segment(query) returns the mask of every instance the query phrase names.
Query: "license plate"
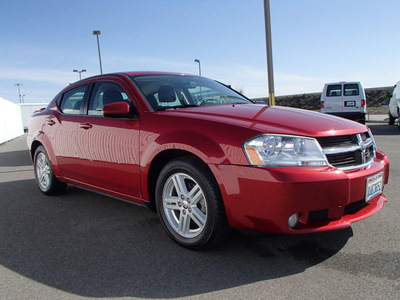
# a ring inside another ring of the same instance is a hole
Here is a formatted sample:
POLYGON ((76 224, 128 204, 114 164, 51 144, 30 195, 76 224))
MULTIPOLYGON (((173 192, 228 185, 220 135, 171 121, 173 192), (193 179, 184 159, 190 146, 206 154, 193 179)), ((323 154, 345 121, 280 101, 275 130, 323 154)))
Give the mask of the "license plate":
POLYGON ((374 175, 366 179, 366 196, 365 201, 367 202, 369 201, 376 196, 381 194, 383 189, 383 172, 374 175))
POLYGON ((356 104, 356 102, 354 101, 346 101, 345 104, 346 107, 354 107, 356 104))

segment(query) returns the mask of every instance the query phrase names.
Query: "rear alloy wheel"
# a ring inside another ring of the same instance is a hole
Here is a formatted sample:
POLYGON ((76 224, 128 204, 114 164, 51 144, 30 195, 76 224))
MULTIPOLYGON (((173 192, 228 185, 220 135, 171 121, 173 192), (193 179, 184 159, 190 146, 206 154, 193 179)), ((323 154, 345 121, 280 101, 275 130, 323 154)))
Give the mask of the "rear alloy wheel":
POLYGON ((39 146, 35 151, 34 160, 34 168, 36 180, 37 184, 39 188, 44 194, 51 195, 60 193, 65 191, 66 185, 64 182, 59 182, 54 175, 48 156, 43 146, 39 146))
POLYGON ((161 172, 157 182, 156 191, 156 200, 157 210, 161 220, 167 232, 172 239, 179 244, 187 248, 194 249, 204 248, 221 239, 222 233, 227 227, 225 213, 218 187, 212 175, 208 169, 193 159, 187 158, 172 161, 165 166, 161 172))

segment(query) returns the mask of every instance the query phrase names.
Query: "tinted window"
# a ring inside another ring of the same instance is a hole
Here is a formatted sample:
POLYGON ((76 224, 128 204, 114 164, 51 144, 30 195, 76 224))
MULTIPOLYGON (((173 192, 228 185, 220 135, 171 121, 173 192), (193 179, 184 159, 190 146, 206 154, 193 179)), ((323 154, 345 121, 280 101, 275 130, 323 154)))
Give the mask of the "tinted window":
POLYGON ((251 102, 239 94, 225 86, 213 80, 201 77, 182 75, 145 75, 133 77, 132 78, 142 92, 153 109, 157 110, 172 109, 193 106, 224 104, 251 103, 251 102))
POLYGON ((359 94, 359 89, 358 84, 344 84, 344 96, 360 95, 359 94))
POLYGON ((80 114, 81 104, 82 106, 87 86, 88 85, 85 85, 80 87, 72 89, 64 94, 59 107, 61 111, 65 114, 77 115, 80 114))
POLYGON ((115 83, 111 82, 101 82, 95 84, 94 90, 90 101, 89 106, 88 115, 103 115, 103 107, 107 104, 118 102, 126 102, 130 105, 132 105, 129 98, 121 86, 115 83))
POLYGON ((329 97, 337 96, 341 96, 342 94, 342 86, 340 84, 336 84, 334 85, 328 85, 326 96, 329 97))

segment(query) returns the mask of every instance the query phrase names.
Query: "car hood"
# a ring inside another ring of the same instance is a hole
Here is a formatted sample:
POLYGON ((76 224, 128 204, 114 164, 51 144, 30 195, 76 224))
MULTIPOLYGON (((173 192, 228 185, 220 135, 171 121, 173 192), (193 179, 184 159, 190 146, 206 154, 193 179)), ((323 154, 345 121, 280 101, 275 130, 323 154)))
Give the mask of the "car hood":
POLYGON ((286 134, 317 137, 320 136, 343 135, 363 132, 367 130, 366 126, 350 120, 316 112, 306 110, 276 106, 267 106, 260 104, 235 104, 231 105, 218 105, 190 108, 180 109, 167 112, 171 114, 199 119, 204 119, 213 122, 219 122, 252 129, 261 133, 273 133, 286 134))

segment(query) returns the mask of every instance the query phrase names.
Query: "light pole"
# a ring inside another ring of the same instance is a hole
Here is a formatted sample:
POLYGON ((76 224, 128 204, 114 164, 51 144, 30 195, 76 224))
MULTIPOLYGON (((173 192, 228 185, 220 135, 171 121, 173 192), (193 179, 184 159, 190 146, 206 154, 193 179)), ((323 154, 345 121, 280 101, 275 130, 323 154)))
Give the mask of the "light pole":
POLYGON ((18 90, 19 98, 19 102, 22 103, 23 101, 23 97, 22 99, 20 88, 23 84, 21 83, 16 83, 15 86, 17 86, 18 90))
POLYGON ((94 30, 93 33, 93 35, 96 35, 97 39, 98 52, 99 58, 100 69, 100 73, 103 74, 102 68, 101 55, 100 51, 99 36, 101 34, 100 30, 94 30))
POLYGON ((274 85, 273 69, 272 52, 271 30, 270 11, 270 7, 269 0, 264 0, 264 12, 265 22, 266 44, 267 59, 268 79, 269 101, 269 106, 275 106, 274 85))
POLYGON ((197 59, 193 60, 197 63, 198 63, 199 69, 199 76, 201 76, 201 64, 199 59, 197 59))
POLYGON ((84 72, 86 72, 86 69, 81 69, 83 70, 79 71, 75 69, 75 70, 72 71, 75 72, 79 73, 79 75, 80 81, 82 78, 81 77, 81 73, 84 72))

